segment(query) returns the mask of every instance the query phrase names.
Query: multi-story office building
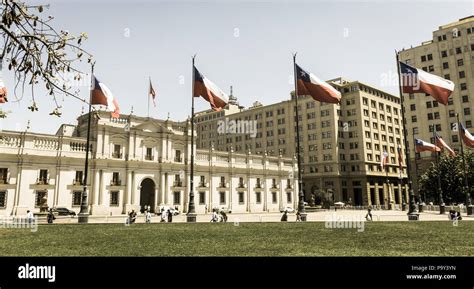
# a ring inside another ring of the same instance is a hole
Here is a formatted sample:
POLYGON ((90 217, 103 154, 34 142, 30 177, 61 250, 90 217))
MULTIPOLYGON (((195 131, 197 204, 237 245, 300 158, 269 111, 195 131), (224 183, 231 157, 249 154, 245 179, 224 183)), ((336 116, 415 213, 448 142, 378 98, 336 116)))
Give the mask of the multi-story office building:
MULTIPOLYGON (((405 166, 400 173, 398 158, 398 147, 403 142, 400 98, 363 83, 338 78, 328 82, 342 93, 342 100, 340 105, 316 102, 310 97, 298 97, 299 123, 304 188, 306 200, 310 199, 311 194, 323 194, 329 200, 346 202, 356 205, 377 205, 386 206, 390 203, 398 205, 407 200, 406 177, 405 166), (388 154, 388 169, 383 172, 380 164, 380 157, 385 150, 388 154)), ((296 115, 294 99, 264 106, 257 102, 251 107, 245 109, 238 105, 235 97, 231 96, 229 106, 220 112, 206 111, 197 114, 196 119, 198 135, 197 146, 202 149, 212 147, 222 151, 232 149, 238 152, 250 151, 258 155, 267 154, 294 157, 296 149, 296 115)))
MULTIPOLYGON (((186 212, 189 201, 190 122, 181 122, 123 115, 118 119, 110 119, 108 113, 102 111, 99 118, 94 114, 91 129, 91 150, 87 183, 89 193, 89 212, 93 215, 120 215, 133 209, 139 211, 146 209, 156 212, 161 204, 179 207, 180 211, 186 212)), ((41 134, 25 131, 0 131, 0 215, 24 215, 28 209, 36 213, 45 207, 65 207, 79 212, 84 185, 83 179, 88 114, 78 117, 78 126, 62 125, 55 135, 41 134)), ((195 157, 194 186, 196 213, 203 213, 217 207, 239 213, 252 212, 278 212, 286 206, 296 207, 297 198, 293 176, 296 164, 293 158, 214 151, 214 149, 196 150, 195 157)))
POLYGON ((433 32, 433 39, 425 42, 420 45, 400 52, 400 61, 455 82, 455 90, 449 99, 448 105, 439 104, 432 97, 421 93, 413 94, 404 94, 404 105, 406 113, 406 121, 411 152, 411 162, 414 168, 412 174, 415 185, 415 191, 418 189, 415 174, 419 175, 432 163, 434 156, 429 152, 423 152, 417 156, 415 165, 415 156, 413 139, 418 138, 433 143, 433 126, 437 133, 457 152, 460 148, 460 141, 456 128, 456 114, 459 114, 459 119, 472 133, 474 105, 474 16, 470 16, 450 24, 440 26, 438 30, 433 32))

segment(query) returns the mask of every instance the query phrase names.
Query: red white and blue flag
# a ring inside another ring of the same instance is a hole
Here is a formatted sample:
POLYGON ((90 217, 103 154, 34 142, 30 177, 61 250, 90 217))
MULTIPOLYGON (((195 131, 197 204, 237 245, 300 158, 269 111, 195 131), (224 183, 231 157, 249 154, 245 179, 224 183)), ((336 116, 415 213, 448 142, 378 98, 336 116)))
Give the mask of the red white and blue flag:
POLYGON ((297 92, 298 95, 310 95, 314 100, 327 103, 339 103, 341 99, 341 93, 329 84, 319 79, 315 75, 304 70, 298 65, 296 64, 297 92))
POLYGON ((216 85, 199 72, 195 66, 194 68, 194 97, 197 97, 201 96, 210 103, 211 107, 214 111, 219 111, 223 109, 227 105, 229 101, 227 94, 225 93, 216 85))
POLYGON ((465 144, 469 147, 474 148, 474 136, 472 136, 470 132, 460 123, 459 124, 461 131, 461 136, 465 144))
POLYGON ((400 67, 401 75, 402 91, 405 93, 425 93, 430 95, 437 101, 447 106, 449 97, 454 90, 455 84, 451 81, 438 76, 433 74, 428 73, 420 69, 415 68, 404 63, 400 61, 400 67))
POLYGON ((119 118, 120 114, 120 111, 118 103, 116 99, 110 90, 105 84, 100 82, 93 74, 92 77, 92 86, 91 105, 103 105, 107 107, 107 110, 111 112, 112 118, 119 118))
POLYGON ((399 178, 402 179, 403 175, 403 159, 402 150, 400 146, 399 145, 397 149, 398 157, 399 173, 399 178))
POLYGON ((442 138, 443 137, 439 136, 436 132, 435 141, 436 139, 436 145, 441 148, 447 150, 451 156, 456 156, 456 155, 455 151, 451 148, 449 146, 442 138))
POLYGON ((425 151, 438 152, 442 151, 441 150, 438 146, 435 145, 424 141, 419 139, 415 139, 415 151, 418 153, 425 151))
POLYGON ((381 156, 381 163, 380 163, 382 170, 383 170, 388 162, 388 153, 385 151, 384 151, 381 156))

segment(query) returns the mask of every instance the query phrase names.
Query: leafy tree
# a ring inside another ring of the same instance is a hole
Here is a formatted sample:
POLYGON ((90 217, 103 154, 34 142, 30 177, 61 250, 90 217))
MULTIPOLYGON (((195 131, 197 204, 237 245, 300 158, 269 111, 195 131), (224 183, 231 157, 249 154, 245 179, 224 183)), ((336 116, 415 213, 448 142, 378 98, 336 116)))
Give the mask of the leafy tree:
POLYGON ((444 201, 446 204, 459 203, 466 203, 466 196, 465 191, 470 190, 471 197, 474 191, 470 188, 474 185, 474 153, 469 151, 468 149, 465 149, 465 153, 466 175, 468 179, 469 188, 465 189, 465 184, 463 176, 463 164, 461 154, 457 154, 454 158, 448 155, 441 155, 438 167, 434 161, 432 164, 424 174, 420 176, 419 182, 421 190, 425 193, 427 200, 425 201, 432 201, 438 203, 439 198, 438 193, 438 175, 440 176, 441 186, 444 201))
POLYGON ((67 30, 58 30, 52 26, 53 16, 42 17, 42 13, 49 5, 31 5, 15 0, 2 0, 0 11, 1 16, 0 33, 0 70, 4 61, 9 70, 14 72, 16 83, 14 91, 15 97, 20 100, 17 96, 17 88, 21 86, 23 96, 25 85, 30 85, 33 102, 32 111, 36 110, 34 89, 39 85, 43 85, 59 107, 55 97, 59 94, 64 94, 78 98, 78 91, 72 92, 66 83, 70 73, 74 75, 74 80, 80 80, 82 73, 72 65, 84 57, 88 58, 87 62, 92 62, 92 55, 81 48, 81 44, 87 37, 87 33, 82 33, 78 36, 71 35, 67 30))

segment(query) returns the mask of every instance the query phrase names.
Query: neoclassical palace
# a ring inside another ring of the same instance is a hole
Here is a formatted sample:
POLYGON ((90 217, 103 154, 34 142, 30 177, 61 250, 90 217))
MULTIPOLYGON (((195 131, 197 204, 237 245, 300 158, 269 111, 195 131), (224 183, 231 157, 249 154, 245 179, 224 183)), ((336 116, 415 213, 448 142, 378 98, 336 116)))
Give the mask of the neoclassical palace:
MULTIPOLYGON (((190 139, 191 133, 189 121, 179 122, 128 115, 123 115, 118 119, 112 119, 107 112, 92 112, 90 158, 87 185, 89 193, 89 213, 93 215, 116 215, 123 214, 133 209, 139 212, 148 207, 153 211, 157 211, 160 205, 177 206, 181 212, 186 212, 189 200, 190 162, 191 150, 190 139)), ((40 211, 40 206, 57 207, 66 207, 79 213, 85 164, 88 113, 79 117, 77 125, 62 125, 54 135, 34 133, 29 131, 0 131, 0 215, 24 215, 27 210, 40 211)), ((211 149, 195 150, 194 189, 196 209, 197 213, 203 213, 217 207, 229 209, 236 213, 253 212, 275 212, 286 206, 297 207, 297 196, 296 163, 294 159, 278 156, 254 155, 250 153, 218 152, 211 149)))

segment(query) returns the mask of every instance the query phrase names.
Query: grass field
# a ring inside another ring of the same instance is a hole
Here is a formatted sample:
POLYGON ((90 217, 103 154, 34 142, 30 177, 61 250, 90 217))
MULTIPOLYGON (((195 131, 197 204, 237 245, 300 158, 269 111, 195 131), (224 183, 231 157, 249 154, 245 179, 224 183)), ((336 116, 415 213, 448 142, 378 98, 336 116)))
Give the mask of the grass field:
POLYGON ((474 222, 461 222, 457 227, 448 222, 426 222, 380 222, 366 223, 364 232, 356 232, 356 229, 326 229, 324 223, 319 222, 297 223, 240 223, 239 227, 231 223, 205 223, 187 224, 183 223, 163 224, 136 224, 127 227, 122 224, 56 225, 40 225, 37 232, 32 232, 28 229, 0 229, 0 255, 5 256, 474 256, 474 222))

